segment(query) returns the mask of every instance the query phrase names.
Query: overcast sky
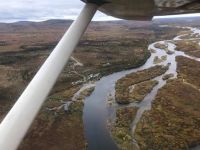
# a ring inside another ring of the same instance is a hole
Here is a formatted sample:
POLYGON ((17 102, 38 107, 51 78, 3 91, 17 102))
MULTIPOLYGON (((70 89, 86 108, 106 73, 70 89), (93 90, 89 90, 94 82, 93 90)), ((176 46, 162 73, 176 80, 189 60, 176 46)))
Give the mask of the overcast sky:
MULTIPOLYGON (((41 21, 51 19, 75 19, 78 15, 82 8, 84 4, 79 0, 0 0, 0 22, 5 22, 26 21, 41 21)), ((93 20, 99 21, 112 20, 116 20, 116 18, 110 17, 98 12, 95 16, 93 20)))
MULTIPOLYGON (((81 10, 84 4, 84 3, 79 0, 0 0, 0 22, 5 22, 26 21, 38 21, 50 19, 75 19, 81 10)), ((104 20, 116 20, 116 18, 113 18, 109 16, 107 16, 99 12, 95 15, 94 21, 95 20, 99 21, 104 20)))

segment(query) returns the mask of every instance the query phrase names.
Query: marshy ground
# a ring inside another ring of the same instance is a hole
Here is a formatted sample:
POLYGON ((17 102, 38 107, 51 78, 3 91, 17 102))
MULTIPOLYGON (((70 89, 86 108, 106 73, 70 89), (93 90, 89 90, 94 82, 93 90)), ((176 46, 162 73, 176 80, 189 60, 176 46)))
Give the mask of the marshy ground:
MULTIPOLYGON (((167 74, 162 76, 162 80, 167 83, 164 84, 159 88, 150 108, 143 112, 136 125, 134 121, 126 129, 129 130, 129 133, 132 133, 132 138, 135 139, 136 143, 135 145, 139 147, 139 149, 149 150, 149 149, 157 150, 157 149, 176 149, 177 150, 190 149, 190 148, 198 148, 200 143, 200 132, 199 132, 200 122, 199 121, 200 118, 200 84, 199 84, 199 73, 200 73, 199 66, 200 65, 200 60, 198 56, 198 53, 200 49, 199 44, 200 43, 199 36, 196 33, 191 33, 196 31, 196 32, 200 32, 192 29, 190 27, 185 27, 192 30, 192 32, 188 32, 188 35, 184 35, 184 39, 181 39, 182 36, 174 38, 174 41, 169 40, 166 43, 161 41, 161 42, 154 44, 159 50, 165 51, 168 55, 173 55, 174 53, 168 53, 169 48, 185 52, 176 54, 175 62, 176 61, 177 65, 175 68, 177 72, 177 78, 174 74, 166 70, 162 74, 164 74, 167 71, 167 74), (171 46, 168 42, 172 42, 171 46), (131 128, 134 123, 134 128, 131 128), (174 43, 176 46, 173 46, 174 43)), ((138 71, 138 72, 127 75, 119 80, 116 85, 116 101, 121 104, 127 104, 133 102, 129 101, 130 94, 130 90, 127 90, 131 84, 136 84, 135 86, 132 85, 133 90, 135 89, 135 95, 140 95, 140 92, 148 88, 147 83, 143 89, 136 90, 137 84, 135 83, 135 76, 139 74, 139 79, 137 78, 137 81, 140 81, 141 78, 143 78, 141 72, 144 72, 148 76, 151 77, 151 73, 148 73, 146 70, 138 71), (119 100, 123 100, 125 103, 122 103, 119 100), (124 95, 123 93, 129 93, 124 95)), ((118 125, 119 119, 123 117, 119 117, 125 114, 121 110, 116 112, 121 114, 116 116, 116 123, 113 125, 114 127, 118 125)), ((142 104, 139 105, 128 105, 123 108, 125 112, 127 108, 134 109, 140 108, 142 104)), ((152 89, 150 85, 150 88, 146 90, 147 94, 151 92, 152 89)), ((152 50, 152 46, 150 50, 152 53, 156 53, 156 50, 152 50)), ((161 64, 163 61, 156 61, 156 63, 161 64)), ((126 148, 122 149, 131 149, 128 147, 128 143, 126 148)), ((129 144, 134 143, 133 141, 129 141, 129 144)), ((142 103, 144 98, 138 102, 142 103)), ((124 146, 122 141, 120 146, 124 146)), ((154 82, 150 80, 148 82, 154 82)), ((138 116, 134 114, 135 117, 138 116)), ((116 136, 116 133, 113 136, 116 136)), ((120 139, 123 141, 123 138, 120 139)), ((153 84, 149 84, 153 86, 153 84)), ((127 135, 131 135, 127 133, 127 135)), ((152 68, 148 69, 151 70, 152 68)))
MULTIPOLYGON (((145 62, 151 54, 145 48, 149 41, 150 40, 146 38, 150 35, 153 39, 152 29, 152 24, 148 22, 137 22, 133 23, 127 22, 106 22, 98 23, 93 22, 90 26, 73 54, 73 58, 68 63, 47 100, 44 104, 27 135, 21 145, 19 149, 23 150, 42 149, 56 150, 65 149, 86 149, 87 145, 87 142, 84 135, 84 130, 82 118, 84 103, 83 104, 84 95, 90 94, 91 91, 81 94, 77 97, 77 101, 73 102, 68 111, 65 110, 66 105, 71 102, 74 96, 83 86, 89 82, 98 80, 103 76, 110 74, 114 72, 139 66, 145 63, 145 62), (77 65, 77 61, 84 65, 83 66, 77 65), (141 30, 137 30, 139 26, 141 30)), ((45 60, 61 37, 64 32, 73 21, 51 20, 43 22, 38 23, 30 22, 22 22, 10 24, 0 24, 0 90, 0 119, 1 121, 14 103, 45 60)))

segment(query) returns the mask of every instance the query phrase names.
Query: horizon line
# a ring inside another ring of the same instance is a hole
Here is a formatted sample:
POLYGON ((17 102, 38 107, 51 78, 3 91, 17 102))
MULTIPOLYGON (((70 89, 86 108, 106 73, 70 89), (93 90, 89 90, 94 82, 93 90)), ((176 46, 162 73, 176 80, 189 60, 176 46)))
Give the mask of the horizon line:
MULTIPOLYGON (((69 20, 73 21, 76 20, 77 16, 65 16, 61 18, 57 17, 59 18, 53 17, 55 18, 49 18, 45 17, 40 19, 11 19, 6 20, 6 18, 4 21, 0 21, 0 23, 9 23, 26 22, 44 22, 50 20, 69 20)), ((153 20, 162 19, 168 19, 181 18, 185 18, 200 17, 200 13, 194 13, 192 14, 183 14, 173 15, 159 16, 155 16, 151 19, 153 20)), ((91 22, 102 22, 117 21, 121 21, 126 19, 115 18, 111 16, 106 16, 104 17, 93 18, 91 22)), ((152 21, 150 20, 134 20, 137 21, 152 21)), ((134 21, 133 19, 132 21, 134 21)))

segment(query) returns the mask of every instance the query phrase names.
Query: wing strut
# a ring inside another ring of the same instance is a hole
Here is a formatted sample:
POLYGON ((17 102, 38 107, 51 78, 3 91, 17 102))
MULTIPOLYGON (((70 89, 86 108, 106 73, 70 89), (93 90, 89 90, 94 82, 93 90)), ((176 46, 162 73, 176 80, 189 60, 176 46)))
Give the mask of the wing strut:
POLYGON ((73 23, 52 52, 48 58, 37 73, 15 104, 1 123, 0 126, 0 150, 16 150, 21 142, 30 126, 40 109, 42 105, 55 83, 59 75, 68 61, 71 54, 77 45, 81 37, 94 15, 98 7, 97 5, 93 4, 86 4, 78 18, 73 23))

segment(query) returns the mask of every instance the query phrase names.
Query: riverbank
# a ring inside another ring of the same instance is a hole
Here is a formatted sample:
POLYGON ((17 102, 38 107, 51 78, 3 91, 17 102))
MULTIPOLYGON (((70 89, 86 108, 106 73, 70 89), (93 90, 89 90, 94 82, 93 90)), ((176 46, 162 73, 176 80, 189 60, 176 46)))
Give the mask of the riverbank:
POLYGON ((199 104, 200 92, 196 89, 190 85, 185 83, 181 79, 177 79, 168 82, 158 93, 152 105, 152 109, 149 111, 144 113, 140 121, 137 126, 135 133, 135 138, 138 144, 142 150, 156 149, 161 149, 164 147, 168 149, 172 149, 171 148, 179 150, 187 149, 199 144, 200 139, 199 122, 200 113, 199 109, 200 105, 199 104))
MULTIPOLYGON (((139 82, 142 77, 141 72, 147 72, 145 71, 154 67, 142 70, 138 70, 118 80, 116 84, 116 94, 115 92, 116 102, 127 105, 119 105, 124 112, 128 108, 133 108, 137 109, 137 113, 133 115, 131 127, 133 128, 130 132, 130 124, 126 127, 125 131, 129 131, 132 135, 133 140, 137 149, 145 150, 154 149, 163 149, 164 146, 167 149, 175 149, 179 150, 199 147, 200 141, 200 134, 199 130, 200 125, 199 121, 200 115, 199 107, 200 95, 200 86, 198 77, 200 72, 199 68, 200 60, 197 56, 186 52, 198 52, 196 45, 194 50, 188 50, 192 47, 187 47, 181 52, 177 51, 176 48, 180 51, 180 47, 175 45, 180 41, 183 42, 191 42, 191 37, 194 38, 193 31, 198 39, 192 39, 192 43, 197 44, 199 40, 196 33, 200 30, 186 27, 191 30, 188 34, 189 39, 182 40, 180 35, 172 40, 161 41, 153 43, 148 47, 152 54, 151 58, 148 60, 150 64, 154 64, 156 58, 158 58, 167 55, 166 60, 155 62, 159 64, 165 64, 171 62, 165 72, 154 77, 158 84, 153 89, 149 90, 148 95, 145 95, 141 100, 132 102, 127 99, 132 95, 130 93, 135 90, 137 96, 142 90, 136 90, 137 85, 130 85, 136 81, 139 82), (125 103, 119 102, 119 97, 124 100, 125 98, 125 103), (126 90, 122 90, 124 86, 126 90), (125 93, 125 95, 121 94, 125 93)), ((121 116, 117 115, 113 127, 118 126, 119 119, 123 121, 122 115, 126 118, 124 113, 121 113, 121 116)), ((124 145, 120 142, 119 147, 124 146, 125 149, 129 149, 129 145, 124 145)), ((113 138, 119 140, 116 133, 114 131, 113 138)), ((126 140, 131 144, 134 144, 130 140, 126 140)), ((147 73, 150 79, 151 73, 147 73)), ((145 86, 143 90, 147 88, 149 86, 145 86)), ((124 141, 122 135, 121 141, 124 141)))
POLYGON ((135 117, 137 110, 137 108, 131 107, 127 108, 121 108, 117 109, 116 114, 116 120, 112 128, 111 129, 111 133, 114 140, 118 146, 119 149, 122 150, 132 150, 136 148, 134 144, 133 143, 131 131, 131 124, 135 117))
MULTIPOLYGON (((194 146, 198 144, 199 140, 199 119, 198 121, 199 95, 198 90, 200 85, 198 75, 199 77, 199 59, 191 56, 199 56, 198 36, 195 32, 199 30, 195 28, 170 26, 160 27, 147 22, 138 23, 137 27, 134 22, 128 23, 123 22, 97 23, 93 23, 88 30, 73 54, 73 56, 68 63, 55 86, 21 145, 20 150, 47 149, 51 150, 70 149, 79 149, 100 150, 104 149, 115 150, 118 148, 123 149, 131 149, 139 145, 141 149, 148 149, 152 148, 152 144, 158 144, 155 148, 162 149, 162 144, 176 147, 177 149, 188 146, 194 146), (173 139, 172 144, 169 143, 171 138, 173 139), (164 41, 154 42, 159 39, 164 41), (149 51, 146 49, 149 44, 149 51), (115 96, 118 103, 115 103, 115 96), (196 44, 193 47, 191 43, 196 44), (151 31, 155 28, 155 32, 151 31), (164 79, 168 79, 167 83, 164 79), (146 25, 141 27, 142 24, 146 25)), ((15 30, 15 24, 10 26, 9 31, 4 31, 0 33, 0 76, 2 80, 0 80, 0 120, 2 120, 20 94, 49 54, 64 31, 65 24, 62 23, 58 26, 44 22, 39 24, 35 23, 30 29, 28 26, 20 30, 15 30)))
MULTIPOLYGON (((85 98, 91 94, 96 86, 91 86, 93 87, 84 88, 76 97, 73 101, 63 101, 61 106, 54 95, 43 107, 42 111, 34 122, 29 132, 21 145, 19 149, 22 150, 30 150, 34 147, 36 149, 47 149, 50 145, 51 149, 86 149, 87 145, 83 131, 84 128, 82 122, 82 116, 85 98), (39 143, 35 146, 34 143, 39 143)), ((65 91, 65 95, 69 98, 74 96, 79 87, 74 87, 69 90, 65 91)))
MULTIPOLYGON (((95 22, 90 24, 90 26, 75 50, 70 60, 64 69, 46 101, 45 102, 20 148, 28 150, 37 149, 66 149, 66 147, 70 149, 86 149, 87 143, 84 134, 84 130, 82 118, 83 112, 82 113, 83 106, 83 102, 73 103, 71 102, 77 97, 73 95, 81 95, 80 90, 87 84, 93 83, 104 76, 127 69, 129 69, 143 65, 150 56, 149 50, 147 52, 146 46, 149 42, 149 37, 150 35, 152 40, 154 38, 153 33, 151 30, 152 23, 148 22, 118 22, 101 22, 101 24, 95 22), (137 30, 139 26, 141 30, 137 30)), ((27 85, 63 35, 64 32, 73 21, 55 20, 35 23, 32 22, 7 24, 0 24, 1 31, 0 34, 0 106, 0 120, 2 120, 27 85)))
MULTIPOLYGON (((132 101, 134 101, 133 97, 139 94, 139 91, 136 88, 136 93, 133 94, 130 90, 131 86, 136 86, 135 88, 142 85, 138 85, 146 81, 151 81, 151 79, 152 79, 163 74, 168 70, 169 66, 153 66, 155 67, 151 67, 151 68, 129 74, 117 81, 115 89, 116 90, 115 95, 115 99, 117 103, 122 104, 128 104, 132 101)), ((144 84, 146 90, 145 90, 143 94, 140 94, 143 98, 144 97, 153 89, 153 87, 157 84, 153 82, 151 86, 149 87, 148 88, 149 84, 144 84)), ((141 98, 138 99, 141 101, 141 98)), ((134 87, 133 90, 134 92, 134 87)))

